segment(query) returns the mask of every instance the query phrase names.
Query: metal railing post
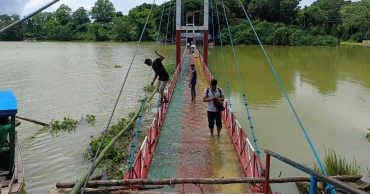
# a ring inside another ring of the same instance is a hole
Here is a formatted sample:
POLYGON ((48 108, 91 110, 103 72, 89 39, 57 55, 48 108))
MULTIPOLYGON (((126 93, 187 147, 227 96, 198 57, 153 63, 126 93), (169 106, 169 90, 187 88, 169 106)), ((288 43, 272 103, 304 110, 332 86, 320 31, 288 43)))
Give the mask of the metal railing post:
POLYGON ((266 154, 266 162, 265 177, 264 190, 264 194, 268 194, 269 187, 269 183, 270 167, 270 155, 268 154, 266 154))
POLYGON ((359 189, 336 179, 333 179, 303 165, 298 163, 278 154, 271 151, 265 149, 265 153, 279 160, 284 163, 289 165, 301 171, 314 177, 315 177, 316 181, 320 181, 338 188, 342 189, 345 193, 361 194, 365 194, 367 193, 359 189))
POLYGON ((317 179, 313 176, 311 176, 310 181, 310 192, 308 193, 313 194, 317 194, 317 179))

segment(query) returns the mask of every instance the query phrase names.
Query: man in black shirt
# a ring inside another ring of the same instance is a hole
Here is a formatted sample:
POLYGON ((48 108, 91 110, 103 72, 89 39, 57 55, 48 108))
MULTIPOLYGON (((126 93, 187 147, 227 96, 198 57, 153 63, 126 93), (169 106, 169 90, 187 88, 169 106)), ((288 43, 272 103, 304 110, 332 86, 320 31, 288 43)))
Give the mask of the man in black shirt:
POLYGON ((164 90, 168 81, 169 81, 169 75, 166 70, 162 63, 165 57, 160 54, 156 51, 154 52, 160 57, 153 61, 150 59, 146 59, 144 63, 149 66, 153 66, 152 67, 155 73, 155 76, 152 82, 151 81, 151 85, 153 85, 158 76, 159 77, 158 79, 157 86, 157 90, 160 94, 161 105, 163 103, 168 103, 168 101, 164 95, 164 90))

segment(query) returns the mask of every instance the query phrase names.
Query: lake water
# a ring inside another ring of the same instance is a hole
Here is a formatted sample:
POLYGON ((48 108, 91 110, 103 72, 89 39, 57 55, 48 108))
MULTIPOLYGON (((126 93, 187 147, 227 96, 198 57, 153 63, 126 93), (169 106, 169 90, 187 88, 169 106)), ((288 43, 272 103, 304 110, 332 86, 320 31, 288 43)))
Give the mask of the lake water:
MULTIPOLYGON (((1 89, 8 89, 14 91, 19 103, 19 115, 46 122, 52 119, 62 120, 66 115, 78 119, 89 114, 96 115, 97 121, 94 127, 80 126, 71 134, 60 134, 57 138, 45 133, 30 139, 41 127, 25 122, 18 128, 25 165, 26 192, 32 194, 45 193, 53 187, 56 182, 76 180, 89 167, 84 161, 83 154, 88 146, 92 136, 100 135, 106 125, 134 52, 136 43, 67 43, 45 42, 0 42, 1 89), (123 68, 113 68, 120 64, 123 68)), ((267 51, 287 92, 315 147, 322 158, 326 148, 333 148, 349 159, 355 158, 366 170, 366 165, 370 166, 370 144, 365 137, 370 121, 370 47, 360 47, 319 48, 314 47, 267 47, 267 51)), ((312 152, 260 48, 256 46, 238 46, 236 50, 244 89, 247 97, 260 150, 269 149, 304 164, 311 165, 314 159, 312 152)), ((138 107, 137 99, 144 94, 143 88, 148 82, 149 69, 142 63, 146 57, 154 58, 153 43, 143 43, 139 49, 114 117, 113 123, 138 107)), ((245 131, 251 135, 242 97, 241 89, 231 47, 225 47, 226 71, 230 86, 233 109, 245 131)), ((215 68, 213 49, 209 50, 209 65, 214 75, 218 75, 220 85, 226 93, 224 67, 222 61, 220 47, 217 47, 216 64, 215 68)), ((272 177, 277 177, 281 171, 283 176, 303 175, 302 173, 276 160, 272 160, 272 177)), ((273 186, 275 191, 286 193, 297 193, 293 184, 273 186)), ((167 50, 168 62, 173 63, 173 47, 169 46, 167 50)), ((163 45, 157 48, 163 51, 163 45)))

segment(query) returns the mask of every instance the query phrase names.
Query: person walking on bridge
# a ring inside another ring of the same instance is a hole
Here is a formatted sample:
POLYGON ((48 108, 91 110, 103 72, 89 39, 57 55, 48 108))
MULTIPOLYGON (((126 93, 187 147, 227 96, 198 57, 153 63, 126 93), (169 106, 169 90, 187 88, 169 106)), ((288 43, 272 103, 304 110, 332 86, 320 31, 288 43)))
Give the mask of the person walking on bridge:
POLYGON ((155 80, 158 78, 157 87, 156 86, 157 92, 161 93, 160 94, 160 103, 168 103, 168 101, 165 96, 164 93, 164 91, 168 81, 169 81, 169 75, 162 63, 165 57, 160 54, 155 50, 155 54, 156 54, 160 57, 153 61, 150 59, 145 59, 145 61, 144 63, 149 66, 151 66, 155 73, 155 78, 154 76, 152 83, 151 81, 151 85, 154 85, 155 80))
POLYGON ((224 109, 222 102, 224 101, 224 97, 222 89, 217 86, 217 81, 218 80, 214 79, 211 82, 210 87, 205 90, 204 93, 203 101, 208 103, 207 114, 209 126, 209 128, 211 136, 213 136, 214 128, 215 121, 216 121, 217 131, 217 136, 220 136, 220 132, 222 127, 221 115, 221 111, 225 110, 224 109))
POLYGON ((191 45, 191 49, 193 57, 194 56, 195 48, 196 48, 195 43, 194 45, 192 41, 191 45))

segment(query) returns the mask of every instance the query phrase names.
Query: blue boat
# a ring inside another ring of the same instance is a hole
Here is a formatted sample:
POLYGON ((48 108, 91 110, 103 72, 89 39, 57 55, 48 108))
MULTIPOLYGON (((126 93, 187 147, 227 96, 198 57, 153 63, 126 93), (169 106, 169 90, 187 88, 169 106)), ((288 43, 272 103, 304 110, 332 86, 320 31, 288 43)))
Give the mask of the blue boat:
POLYGON ((0 146, 0 193, 5 194, 17 194, 21 191, 23 183, 23 174, 24 170, 21 151, 19 144, 18 145, 17 131, 15 130, 16 124, 15 118, 17 113, 17 101, 13 92, 11 91, 0 91, 0 117, 5 118, 10 118, 10 124, 1 123, 0 129, 3 135, 7 137, 4 144, 0 146))

